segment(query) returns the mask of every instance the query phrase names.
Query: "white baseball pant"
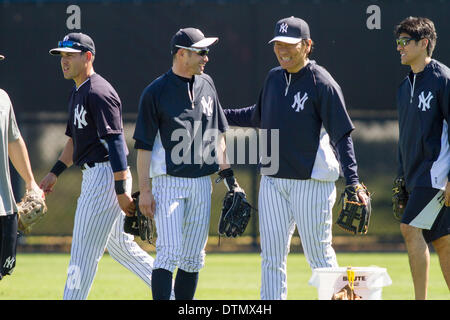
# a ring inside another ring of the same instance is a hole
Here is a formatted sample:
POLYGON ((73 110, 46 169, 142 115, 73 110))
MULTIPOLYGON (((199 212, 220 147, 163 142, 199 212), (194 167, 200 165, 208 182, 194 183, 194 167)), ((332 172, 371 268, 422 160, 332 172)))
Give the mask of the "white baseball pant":
POLYGON ((336 197, 336 190, 334 182, 324 182, 312 179, 308 180, 286 179, 262 176, 260 184, 259 199, 259 211, 261 246, 262 267, 261 300, 282 300, 287 299, 287 257, 290 250, 290 242, 296 226, 297 226, 305 256, 311 268, 328 267, 337 267, 338 265, 335 252, 331 245, 332 235, 332 210, 336 197))
MULTIPOLYGON (((78 199, 75 217, 71 250, 71 255, 63 298, 65 300, 78 300, 87 299, 90 290, 98 267, 98 263, 107 248, 112 258, 137 275, 150 287, 151 283, 151 276, 154 259, 141 249, 132 236, 124 232, 123 227, 125 214, 120 209, 114 189, 113 173, 109 162, 98 163, 93 167, 82 171, 83 176, 81 189, 81 193, 78 199)), ((127 183, 127 193, 131 192, 132 182, 131 174, 128 170, 127 183)))
POLYGON ((156 255, 154 265, 154 270, 159 268, 174 272, 176 267, 188 272, 197 272, 204 266, 205 254, 205 248, 208 237, 210 220, 212 184, 209 176, 194 178, 187 178, 162 175, 152 179, 152 190, 156 203, 155 222, 158 235, 156 243, 156 255))

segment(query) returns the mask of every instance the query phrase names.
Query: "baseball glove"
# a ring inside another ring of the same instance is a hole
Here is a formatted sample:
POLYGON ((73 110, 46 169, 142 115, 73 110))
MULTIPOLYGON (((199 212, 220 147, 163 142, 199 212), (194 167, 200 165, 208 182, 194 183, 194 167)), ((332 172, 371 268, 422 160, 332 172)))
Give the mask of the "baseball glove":
POLYGON ((408 192, 406 191, 404 179, 400 177, 394 180, 392 191, 392 197, 393 213, 396 220, 400 221, 406 207, 409 196, 408 192))
POLYGON ((337 292, 332 296, 331 300, 360 300, 363 298, 362 297, 358 295, 353 291, 355 290, 351 288, 349 284, 347 284, 347 285, 337 292))
POLYGON ((245 192, 240 188, 236 188, 232 191, 228 191, 225 196, 223 201, 223 205, 219 221, 218 230, 219 235, 230 237, 235 237, 239 236, 243 234, 248 224, 249 220, 251 216, 251 210, 253 207, 247 202, 245 192))
POLYGON ((153 220, 147 217, 142 214, 139 208, 139 198, 140 192, 138 191, 134 193, 133 192, 132 196, 136 209, 134 216, 126 216, 124 220, 124 230, 125 232, 135 236, 139 236, 144 241, 148 241, 151 245, 153 241, 154 227, 153 220))
POLYGON ((342 208, 338 216, 336 223, 342 229, 355 235, 360 234, 362 235, 367 233, 371 214, 371 203, 370 194, 364 184, 359 184, 355 185, 347 185, 341 196, 342 208), (358 195, 361 191, 367 195, 367 205, 365 205, 359 200, 358 195), (353 225, 355 221, 357 225, 353 225))
POLYGON ((45 201, 45 197, 43 192, 38 190, 27 190, 21 201, 17 204, 18 210, 18 229, 22 232, 26 234, 30 233, 33 226, 35 224, 43 218, 47 211, 47 207, 45 201))

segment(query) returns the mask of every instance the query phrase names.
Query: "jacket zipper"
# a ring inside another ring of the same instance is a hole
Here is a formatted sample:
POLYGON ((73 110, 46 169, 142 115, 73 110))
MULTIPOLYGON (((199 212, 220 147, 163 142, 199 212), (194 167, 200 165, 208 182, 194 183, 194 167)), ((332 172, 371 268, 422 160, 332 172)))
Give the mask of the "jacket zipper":
POLYGON ((410 84, 411 87, 410 102, 411 105, 414 93, 415 82, 416 78, 416 74, 414 74, 413 82, 412 85, 410 79, 408 76, 408 80, 410 84))

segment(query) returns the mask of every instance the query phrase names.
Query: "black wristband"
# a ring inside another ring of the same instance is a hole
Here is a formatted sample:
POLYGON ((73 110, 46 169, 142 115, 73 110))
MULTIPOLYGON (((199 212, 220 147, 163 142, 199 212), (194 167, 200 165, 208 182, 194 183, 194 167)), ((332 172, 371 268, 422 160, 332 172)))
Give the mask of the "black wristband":
POLYGON ((123 194, 125 193, 126 185, 126 180, 115 180, 115 191, 117 195, 123 194))
POLYGON ((219 178, 220 176, 223 180, 225 178, 234 176, 234 173, 232 169, 230 168, 226 168, 228 169, 224 169, 218 172, 219 178))
POLYGON ((238 185, 234 176, 234 173, 232 169, 231 168, 227 168, 218 172, 219 177, 216 181, 216 183, 221 181, 219 180, 224 180, 224 183, 227 188, 229 191, 233 191, 238 185))
POLYGON ((63 162, 59 160, 58 160, 50 171, 50 172, 54 174, 58 177, 66 168, 67 170, 67 165, 63 162))

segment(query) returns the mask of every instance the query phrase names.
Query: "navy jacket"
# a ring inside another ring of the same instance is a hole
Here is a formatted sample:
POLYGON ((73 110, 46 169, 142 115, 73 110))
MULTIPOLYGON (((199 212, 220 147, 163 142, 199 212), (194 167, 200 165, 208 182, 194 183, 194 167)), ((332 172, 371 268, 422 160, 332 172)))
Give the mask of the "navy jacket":
POLYGON ((178 76, 171 70, 153 81, 142 93, 139 106, 138 117, 134 134, 135 148, 152 151, 150 177, 165 174, 180 177, 194 178, 209 175, 219 170, 218 161, 213 161, 216 157, 216 140, 221 133, 225 132, 228 127, 213 81, 208 74, 196 75, 192 84, 187 80, 178 76))
MULTIPOLYGON (((256 105, 241 109, 224 109, 229 125, 252 127, 270 130, 278 129, 279 137, 279 171, 271 176, 275 177, 306 180, 311 178, 314 166, 317 158, 323 128, 328 135, 331 146, 335 146, 341 139, 349 135, 354 128, 346 109, 343 94, 340 87, 326 69, 318 65, 312 60, 296 74, 289 74, 279 66, 270 70, 267 76, 256 105)), ((349 164, 348 183, 357 183, 356 162, 349 164)), ((268 139, 268 149, 270 154, 272 140, 268 139)), ((334 156, 328 152, 329 158, 334 156)))
POLYGON ((411 71, 399 86, 397 96, 397 102, 399 122, 399 135, 398 156, 399 160, 398 175, 405 177, 406 189, 411 192, 414 187, 431 187, 437 189, 444 189, 450 173, 450 150, 449 145, 450 137, 448 127, 450 116, 450 69, 442 63, 433 59, 420 73, 415 74, 411 71))

